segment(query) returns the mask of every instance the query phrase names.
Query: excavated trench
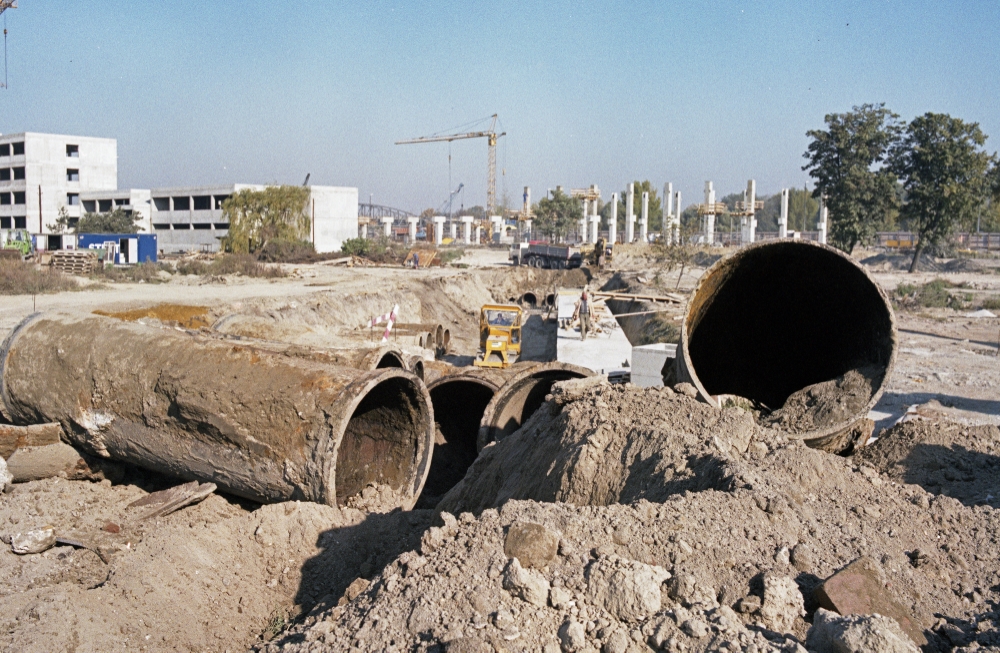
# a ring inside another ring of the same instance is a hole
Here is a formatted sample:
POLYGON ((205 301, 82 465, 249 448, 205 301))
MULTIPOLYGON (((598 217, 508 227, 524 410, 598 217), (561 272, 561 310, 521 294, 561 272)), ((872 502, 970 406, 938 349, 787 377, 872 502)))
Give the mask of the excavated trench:
MULTIPOLYGON (((735 395, 749 400, 767 412, 781 409, 792 397, 804 404, 826 400, 818 394, 817 384, 828 382, 833 390, 844 386, 851 375, 865 378, 870 386, 849 412, 812 425, 807 437, 818 437, 838 431, 865 416, 881 394, 894 362, 896 345, 895 318, 885 293, 857 263, 832 248, 801 241, 770 242, 749 246, 715 264, 701 280, 691 300, 681 332, 681 345, 677 363, 678 379, 691 381, 705 400, 717 407, 719 395, 735 395)), ((833 405, 843 397, 831 396, 833 405)))

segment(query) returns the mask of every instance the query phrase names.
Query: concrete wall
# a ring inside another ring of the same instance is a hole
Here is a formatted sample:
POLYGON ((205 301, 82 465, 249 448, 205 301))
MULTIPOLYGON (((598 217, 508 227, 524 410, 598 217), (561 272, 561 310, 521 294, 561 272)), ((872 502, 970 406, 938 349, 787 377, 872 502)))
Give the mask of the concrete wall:
POLYGON ((312 201, 315 200, 315 240, 314 244, 316 251, 322 253, 339 251, 344 240, 358 237, 358 189, 349 187, 311 186, 310 202, 306 209, 312 214, 312 201))
POLYGON ((81 203, 80 210, 81 214, 90 212, 99 213, 104 213, 121 207, 126 213, 139 216, 139 221, 136 223, 142 233, 153 233, 151 214, 151 191, 147 189, 125 189, 123 190, 84 191, 79 194, 81 203))
POLYGON ((61 207, 65 207, 70 218, 80 217, 79 194, 91 190, 112 190, 117 188, 117 141, 113 139, 25 132, 0 136, 0 152, 4 145, 24 144, 24 154, 18 155, 0 156, 0 169, 24 168, 24 179, 0 180, 0 228, 15 226, 14 217, 24 222, 24 227, 35 233, 49 233, 45 225, 54 224, 61 207), (24 203, 4 202, 12 193, 24 193, 24 203), (71 154, 66 146, 74 146, 76 151, 71 154), (71 170, 76 171, 72 180, 68 177, 71 170), (39 205, 39 188, 42 198, 39 205))

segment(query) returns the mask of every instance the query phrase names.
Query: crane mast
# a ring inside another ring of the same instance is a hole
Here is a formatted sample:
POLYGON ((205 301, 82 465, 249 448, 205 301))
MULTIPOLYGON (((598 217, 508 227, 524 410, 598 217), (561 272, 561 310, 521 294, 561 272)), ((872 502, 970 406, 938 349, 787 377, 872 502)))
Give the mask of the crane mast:
POLYGON ((488 148, 487 204, 486 202, 487 215, 491 215, 495 212, 496 202, 496 146, 499 138, 506 135, 506 132, 497 133, 495 129, 499 114, 493 114, 491 126, 487 130, 453 134, 418 137, 394 142, 398 144, 410 144, 442 142, 475 138, 487 138, 488 148))

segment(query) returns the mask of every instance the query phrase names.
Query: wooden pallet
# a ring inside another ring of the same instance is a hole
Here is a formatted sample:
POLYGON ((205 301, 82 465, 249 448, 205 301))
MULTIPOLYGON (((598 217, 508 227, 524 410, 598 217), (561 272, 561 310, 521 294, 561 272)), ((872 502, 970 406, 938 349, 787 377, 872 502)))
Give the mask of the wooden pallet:
POLYGON ((54 269, 67 274, 88 274, 94 271, 98 264, 97 253, 92 251, 74 250, 60 250, 52 253, 52 257, 51 264, 54 269))

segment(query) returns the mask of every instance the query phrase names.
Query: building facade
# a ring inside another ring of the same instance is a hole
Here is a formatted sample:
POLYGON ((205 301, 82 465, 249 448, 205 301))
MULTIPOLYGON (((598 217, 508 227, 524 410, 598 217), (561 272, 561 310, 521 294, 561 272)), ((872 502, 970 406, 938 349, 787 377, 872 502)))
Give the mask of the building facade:
POLYGON ((24 132, 15 134, 0 135, 0 229, 26 229, 34 233, 49 233, 48 225, 54 225, 61 207, 65 207, 71 221, 81 216, 81 193, 93 190, 113 190, 117 188, 117 143, 115 139, 24 132))
MULTIPOLYGON (((263 185, 239 184, 148 189, 117 189, 117 140, 111 139, 26 132, 0 136, 0 230, 25 229, 34 234, 51 234, 61 209, 65 208, 71 227, 85 213, 105 213, 119 208, 136 218, 140 232, 156 234, 159 249, 165 253, 184 251, 218 251, 229 226, 223 215, 222 204, 231 195, 244 189, 261 190, 263 185)), ((358 189, 353 187, 310 186, 310 195, 306 208, 312 223, 309 237, 318 252, 338 251, 343 241, 358 236, 358 189)), ((54 236, 44 241, 54 247, 59 240, 54 236)))

